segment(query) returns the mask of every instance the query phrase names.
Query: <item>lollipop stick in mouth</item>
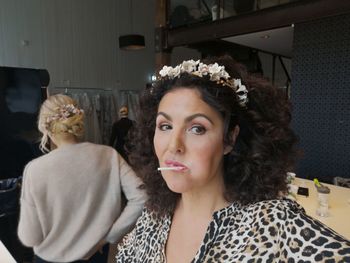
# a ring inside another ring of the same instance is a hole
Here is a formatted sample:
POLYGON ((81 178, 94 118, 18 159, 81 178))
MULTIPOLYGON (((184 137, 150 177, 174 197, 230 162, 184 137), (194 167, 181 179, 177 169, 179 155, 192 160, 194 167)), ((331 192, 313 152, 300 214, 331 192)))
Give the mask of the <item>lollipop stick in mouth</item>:
POLYGON ((184 167, 175 166, 173 167, 161 167, 157 168, 158 171, 167 170, 182 170, 183 168, 184 167))

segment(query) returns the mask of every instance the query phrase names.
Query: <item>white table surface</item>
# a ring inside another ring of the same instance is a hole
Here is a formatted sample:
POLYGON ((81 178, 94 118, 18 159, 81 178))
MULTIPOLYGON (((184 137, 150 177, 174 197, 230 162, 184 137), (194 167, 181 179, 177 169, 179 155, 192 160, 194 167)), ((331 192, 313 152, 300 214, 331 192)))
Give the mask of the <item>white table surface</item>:
POLYGON ((323 184, 330 188, 329 207, 329 211, 330 215, 327 217, 321 217, 316 214, 317 204, 317 191, 314 184, 311 180, 296 178, 293 183, 294 184, 299 186, 309 188, 309 198, 301 195, 297 195, 297 202, 305 209, 307 214, 312 217, 320 221, 337 232, 341 235, 350 240, 350 188, 341 187, 333 185, 327 184, 323 184))
POLYGON ((13 258, 1 241, 0 239, 0 262, 3 263, 16 263, 15 259, 13 258))

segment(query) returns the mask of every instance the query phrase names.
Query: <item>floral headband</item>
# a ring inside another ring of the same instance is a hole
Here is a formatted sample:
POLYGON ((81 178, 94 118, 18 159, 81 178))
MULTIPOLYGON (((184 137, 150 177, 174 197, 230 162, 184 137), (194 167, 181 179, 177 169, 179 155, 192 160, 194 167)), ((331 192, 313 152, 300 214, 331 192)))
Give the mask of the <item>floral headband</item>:
POLYGON ((200 77, 209 76, 211 81, 215 82, 224 86, 227 86, 233 89, 236 93, 239 99, 239 104, 244 107, 248 101, 248 91, 245 85, 241 84, 241 79, 235 79, 230 77, 224 66, 219 66, 218 63, 210 64, 208 65, 203 63, 198 60, 197 61, 191 60, 187 60, 178 65, 174 68, 170 66, 164 66, 159 72, 160 76, 163 78, 167 77, 173 79, 180 76, 181 73, 186 73, 200 77))
POLYGON ((52 121, 61 120, 65 120, 75 115, 78 115, 83 114, 84 111, 83 110, 78 108, 72 104, 65 104, 67 105, 63 105, 55 109, 55 110, 59 112, 55 114, 48 117, 47 116, 46 123, 48 126, 52 121))

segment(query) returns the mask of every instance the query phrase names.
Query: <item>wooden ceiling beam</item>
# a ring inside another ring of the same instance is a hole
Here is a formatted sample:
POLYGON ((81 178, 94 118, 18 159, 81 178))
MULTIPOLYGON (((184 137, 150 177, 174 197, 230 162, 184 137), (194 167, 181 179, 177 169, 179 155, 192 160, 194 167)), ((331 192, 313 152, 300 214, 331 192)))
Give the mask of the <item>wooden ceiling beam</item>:
POLYGON ((346 0, 300 0, 287 4, 264 9, 258 11, 209 22, 205 23, 191 25, 175 29, 168 29, 166 42, 167 48, 172 48, 178 46, 182 46, 190 44, 199 43, 205 41, 256 32, 283 27, 293 24, 305 22, 326 17, 350 13, 350 1, 346 0))

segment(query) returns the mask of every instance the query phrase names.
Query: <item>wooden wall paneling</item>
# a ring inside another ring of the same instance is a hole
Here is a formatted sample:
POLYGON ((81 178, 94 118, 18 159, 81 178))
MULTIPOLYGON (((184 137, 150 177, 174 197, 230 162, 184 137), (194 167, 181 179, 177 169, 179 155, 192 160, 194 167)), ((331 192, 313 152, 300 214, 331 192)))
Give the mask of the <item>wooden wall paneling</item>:
POLYGON ((113 49, 111 42, 109 31, 109 27, 111 23, 111 17, 109 16, 109 12, 111 1, 109 0, 103 0, 98 2, 92 1, 89 6, 91 8, 89 11, 90 14, 94 14, 89 22, 92 29, 93 29, 90 36, 88 36, 91 40, 92 45, 91 48, 91 58, 89 72, 94 78, 91 84, 96 87, 100 87, 105 88, 108 86, 111 79, 107 78, 105 73, 111 66, 111 62, 113 58, 114 51, 116 47, 113 49))
POLYGON ((104 17, 105 38, 102 43, 100 40, 100 46, 102 54, 101 59, 101 63, 102 65, 106 64, 106 67, 102 68, 102 75, 105 82, 105 88, 116 88, 118 80, 117 63, 117 53, 119 48, 118 44, 117 33, 117 5, 115 0, 108 0, 105 6, 104 17))
POLYGON ((45 68, 49 71, 51 79, 50 87, 67 86, 101 88, 140 89, 144 87, 154 69, 154 23, 150 17, 154 17, 155 0, 144 1, 140 0, 134 0, 133 29, 131 29, 130 20, 129 1, 103 0, 99 1, 91 0, 33 0, 29 1, 15 0, 0 0, 0 46, 0 63, 9 66, 25 66, 45 68), (135 52, 120 51, 118 45, 118 35, 132 32, 131 31, 146 35, 146 49, 135 52), (21 39, 29 41, 25 50, 21 45, 21 39))
POLYGON ((19 50, 20 52, 19 57, 20 61, 19 62, 21 66, 29 68, 44 68, 43 36, 43 29, 41 8, 41 4, 42 0, 32 0, 30 1, 19 1, 17 10, 18 12, 16 19, 20 21, 20 24, 18 28, 19 46, 20 46, 19 50))
POLYGON ((109 80, 107 88, 118 88, 119 81, 120 77, 120 73, 118 70, 118 52, 119 48, 118 37, 118 31, 117 8, 117 1, 113 0, 110 0, 108 11, 109 16, 108 31, 108 37, 106 43, 109 49, 105 51, 106 55, 109 59, 110 66, 106 69, 104 73, 107 79, 111 79, 109 80))
POLYGON ((85 86, 89 82, 86 70, 88 61, 88 54, 87 50, 89 50, 89 45, 90 45, 87 41, 86 33, 87 29, 86 20, 89 18, 84 15, 87 11, 87 6, 83 1, 79 0, 72 2, 72 13, 74 14, 72 17, 72 33, 73 31, 72 43, 73 56, 74 66, 73 64, 75 80, 78 82, 73 86, 85 86), (86 54, 85 56, 82 54, 86 54))
POLYGON ((110 64, 110 59, 106 51, 109 51, 109 46, 107 42, 108 36, 108 25, 109 21, 108 12, 108 8, 109 0, 102 0, 98 1, 91 1, 91 7, 94 12, 93 18, 89 22, 93 24, 94 31, 90 37, 93 41, 92 52, 93 56, 90 58, 92 59, 91 64, 90 71, 94 77, 92 84, 96 87, 102 87, 104 88, 107 84, 108 80, 106 80, 104 73, 105 69, 109 68, 110 64))
POLYGON ((73 77, 73 68, 72 63, 73 59, 72 40, 72 14, 71 1, 63 0, 64 1, 46 0, 41 3, 43 4, 44 28, 45 35, 44 42, 46 46, 45 51, 45 59, 51 78, 51 86, 71 86, 75 84, 75 80, 73 77))
POLYGON ((19 41, 20 39, 19 35, 20 21, 18 18, 19 13, 18 12, 19 7, 20 3, 20 0, 1 0, 1 6, 2 28, 2 40, 4 53, 3 60, 3 66, 10 66, 17 67, 21 66, 20 63, 20 45, 19 41))
POLYGON ((4 32, 4 25, 5 21, 3 15, 4 17, 3 11, 4 13, 4 9, 2 8, 0 8, 0 66, 4 66, 5 64, 5 54, 4 43, 5 39, 4 32))
MULTIPOLYGON (((131 22, 130 11, 130 5, 129 1, 118 1, 117 6, 117 22, 118 26, 117 28, 118 32, 118 36, 130 33, 131 31, 131 25, 130 20, 131 22)), ((129 89, 129 83, 128 83, 126 75, 128 71, 127 67, 128 63, 128 54, 129 52, 119 49, 119 41, 118 43, 117 62, 119 75, 118 80, 118 86, 117 86, 119 90, 122 89, 124 90, 129 89)))
POLYGON ((117 81, 116 73, 116 35, 115 8, 115 1, 109 0, 105 0, 97 2, 93 0, 85 0, 81 1, 76 1, 72 2, 73 16, 72 28, 73 32, 73 45, 72 43, 74 62, 73 71, 80 86, 84 87, 101 88, 111 88, 115 87, 117 81))
MULTIPOLYGON (((170 2, 169 0, 155 0, 155 16, 154 23, 155 27, 160 28, 166 28, 167 26, 166 16, 167 12, 167 3, 171 3, 170 2)), ((169 65, 171 62, 171 50, 165 51, 166 50, 162 50, 160 51, 155 53, 155 68, 157 73, 163 66, 164 65, 169 65)), ((168 37, 165 37, 166 41, 168 41, 168 37)))
POLYGON ((55 34, 57 26, 55 22, 56 21, 57 13, 54 2, 54 0, 48 0, 41 3, 42 16, 43 32, 42 31, 43 36, 44 64, 50 75, 50 86, 54 87, 55 86, 62 86, 62 74, 59 70, 58 66, 58 62, 56 58, 58 50, 58 44, 56 40, 56 34, 55 34))
POLYGON ((119 87, 120 81, 120 73, 118 69, 119 51, 119 47, 118 36, 119 32, 118 19, 118 11, 117 9, 118 5, 118 1, 111 0, 111 2, 109 12, 110 18, 111 16, 109 27, 108 26, 109 34, 109 48, 113 51, 107 55, 110 57, 110 62, 111 64, 108 72, 105 73, 109 75, 108 77, 112 80, 109 84, 111 87, 116 89, 119 87))
POLYGON ((119 89, 128 90, 139 90, 144 88, 147 82, 149 82, 150 77, 154 72, 154 43, 153 39, 154 37, 154 24, 150 17, 153 17, 154 13, 154 2, 152 1, 133 0, 133 10, 130 12, 130 2, 124 1, 120 1, 118 8, 118 23, 120 23, 119 30, 119 35, 130 34, 135 33, 144 35, 146 45, 145 49, 134 51, 128 51, 120 50, 118 45, 119 60, 118 61, 119 65, 120 79, 119 89))
POLYGON ((92 13, 94 6, 93 4, 94 0, 80 0, 82 10, 84 11, 82 14, 82 26, 81 24, 82 31, 80 36, 83 41, 81 48, 80 46, 82 52, 79 52, 79 54, 83 59, 85 65, 81 65, 84 70, 84 75, 85 77, 82 83, 83 87, 96 86, 96 72, 94 72, 94 66, 99 67, 95 64, 96 62, 96 53, 98 52, 96 49, 96 42, 97 26, 95 21, 97 16, 98 10, 93 10, 96 11, 92 13))

